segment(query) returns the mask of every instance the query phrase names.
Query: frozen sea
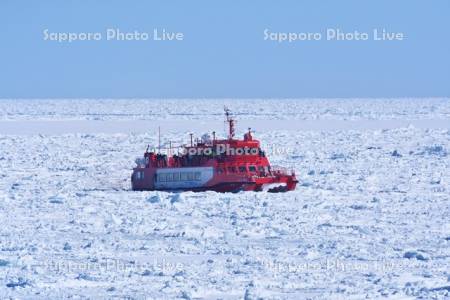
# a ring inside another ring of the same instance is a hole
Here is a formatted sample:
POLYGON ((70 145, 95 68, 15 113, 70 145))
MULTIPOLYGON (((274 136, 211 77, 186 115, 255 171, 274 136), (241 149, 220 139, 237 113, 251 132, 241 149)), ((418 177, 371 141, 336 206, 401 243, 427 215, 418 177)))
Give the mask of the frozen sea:
POLYGON ((23 299, 400 299, 450 299, 450 98, 427 99, 385 99, 157 100, 136 99, 112 100, 73 99, 69 100, 0 100, 0 298, 23 299), (198 135, 214 130, 224 136, 223 109, 225 104, 236 114, 239 136, 250 126, 268 150, 271 163, 295 169, 300 182, 295 191, 282 194, 256 193, 219 194, 212 192, 196 193, 132 192, 129 181, 134 159, 143 153, 147 144, 156 145, 158 125, 165 141, 187 141, 190 131, 198 135))

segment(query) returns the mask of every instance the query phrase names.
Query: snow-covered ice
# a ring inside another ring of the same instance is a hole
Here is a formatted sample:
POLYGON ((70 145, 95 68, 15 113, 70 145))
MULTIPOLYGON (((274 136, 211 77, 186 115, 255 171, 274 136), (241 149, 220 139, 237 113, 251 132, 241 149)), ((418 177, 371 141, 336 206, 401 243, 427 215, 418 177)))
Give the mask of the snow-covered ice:
POLYGON ((450 299, 450 99, 354 99, 350 100, 174 100, 167 102, 156 100, 0 100, 0 128, 0 146, 0 298, 48 299, 61 298, 96 298, 267 299, 450 299), (267 145, 283 145, 291 151, 269 154, 272 164, 294 168, 300 180, 297 190, 284 194, 256 193, 220 194, 212 192, 198 193, 132 192, 129 181, 135 157, 140 156, 148 144, 157 144, 156 127, 160 122, 173 122, 163 138, 187 141, 190 123, 198 135, 214 128, 206 121, 211 121, 222 130, 222 108, 225 102, 238 115, 240 135, 249 123, 256 131, 255 136, 267 145), (69 121, 94 122, 92 126, 54 130, 69 121), (95 124, 115 123, 111 130, 94 130, 95 124), (31 130, 35 121, 49 122, 37 132, 31 130), (352 121, 353 127, 334 126, 334 122, 352 121), (301 127, 302 121, 316 122, 317 126, 301 127), (144 124, 134 121, 149 122, 149 130, 135 127, 144 124), (265 120, 277 121, 277 127, 271 129, 265 120))
POLYGON ((250 119, 269 120, 283 119, 288 120, 313 120, 322 119, 326 120, 341 119, 351 120, 366 119, 382 120, 411 118, 416 119, 429 119, 450 118, 450 103, 448 98, 429 98, 413 99, 405 98, 397 99, 248 99, 244 100, 234 99, 200 99, 196 100, 174 99, 104 99, 100 100, 84 99, 73 100, 69 99, 52 100, 40 99, 32 100, 4 99, 0 101, 0 120, 58 120, 62 119, 73 120, 174 120, 216 120, 222 117, 224 104, 231 107, 240 120, 250 119))

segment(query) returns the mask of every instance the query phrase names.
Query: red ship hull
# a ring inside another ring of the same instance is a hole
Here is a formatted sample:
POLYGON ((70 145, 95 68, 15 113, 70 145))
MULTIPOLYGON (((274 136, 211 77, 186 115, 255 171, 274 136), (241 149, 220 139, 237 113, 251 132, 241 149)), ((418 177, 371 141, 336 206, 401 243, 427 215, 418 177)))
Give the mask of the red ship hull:
POLYGON ((298 181, 294 174, 285 174, 274 172, 274 174, 262 177, 254 174, 245 174, 239 175, 229 174, 213 174, 214 172, 204 171, 205 167, 193 168, 188 167, 186 168, 165 168, 164 172, 160 172, 156 169, 144 168, 135 168, 132 177, 132 189, 143 191, 189 191, 200 192, 205 191, 228 192, 253 191, 284 192, 294 190, 298 181), (191 180, 180 180, 180 174, 195 172, 191 180), (171 180, 167 180, 167 175, 163 182, 158 179, 162 174, 166 175, 170 174, 171 180), (199 178, 195 179, 195 174, 200 172, 199 178), (214 175, 209 178, 204 178, 210 174, 214 175))

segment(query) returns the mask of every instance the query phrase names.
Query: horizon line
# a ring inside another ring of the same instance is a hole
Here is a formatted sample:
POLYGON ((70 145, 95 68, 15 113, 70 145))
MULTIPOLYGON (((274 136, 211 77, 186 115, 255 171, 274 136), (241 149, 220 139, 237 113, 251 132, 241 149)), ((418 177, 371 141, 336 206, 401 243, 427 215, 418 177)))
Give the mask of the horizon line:
POLYGON ((395 97, 391 96, 383 97, 377 97, 364 96, 360 97, 35 97, 37 98, 29 97, 0 97, 0 101, 7 100, 365 100, 398 99, 418 100, 423 99, 450 99, 450 96, 401 96, 395 97))

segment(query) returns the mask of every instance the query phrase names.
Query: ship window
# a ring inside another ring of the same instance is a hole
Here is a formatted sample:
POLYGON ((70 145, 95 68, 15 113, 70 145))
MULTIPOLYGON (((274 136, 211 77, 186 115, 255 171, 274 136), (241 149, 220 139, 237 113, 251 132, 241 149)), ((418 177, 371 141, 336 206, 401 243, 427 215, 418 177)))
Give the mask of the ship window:
POLYGON ((187 180, 191 180, 190 181, 194 179, 194 178, 193 174, 194 175, 192 172, 188 172, 190 173, 187 173, 187 180))
POLYGON ((264 172, 265 170, 263 166, 259 166, 258 168, 259 172, 264 172))
POLYGON ((254 166, 249 166, 249 171, 252 172, 256 172, 256 167, 254 166))
POLYGON ((143 180, 144 178, 144 172, 140 171, 138 171, 135 176, 137 180, 143 180))
POLYGON ((180 173, 173 173, 173 181, 179 181, 180 179, 180 173))
POLYGON ((195 180, 199 181, 201 177, 201 173, 199 172, 195 172, 195 180))
POLYGON ((181 174, 180 172, 180 180, 183 181, 187 180, 187 173, 186 172, 182 172, 181 174))
POLYGON ((239 166, 239 171, 242 173, 246 172, 246 167, 244 166, 239 166))
POLYGON ((233 165, 232 167, 228 167, 228 171, 233 173, 236 172, 236 169, 233 165))
POLYGON ((225 171, 221 168, 217 168, 217 173, 219 174, 221 174, 225 171))

